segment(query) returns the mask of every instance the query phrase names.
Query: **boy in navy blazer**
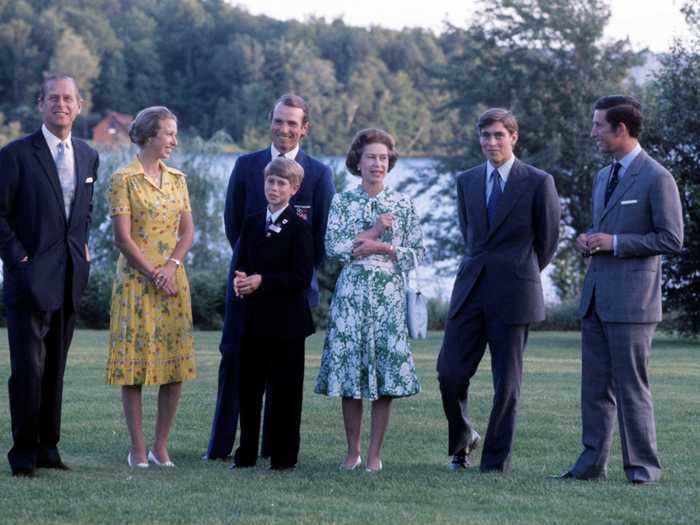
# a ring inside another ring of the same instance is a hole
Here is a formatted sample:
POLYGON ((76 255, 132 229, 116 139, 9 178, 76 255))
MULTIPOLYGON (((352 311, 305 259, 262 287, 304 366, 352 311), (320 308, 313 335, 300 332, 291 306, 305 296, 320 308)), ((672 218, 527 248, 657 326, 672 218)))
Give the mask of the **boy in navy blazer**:
POLYGON ((233 286, 235 294, 245 300, 247 313, 241 344, 240 424, 241 428, 240 445, 235 454, 234 467, 250 467, 255 465, 258 457, 263 392, 269 387, 270 460, 272 469, 281 470, 294 468, 298 458, 304 374, 304 339, 315 331, 305 291, 311 283, 314 264, 313 238, 310 225, 298 215, 288 201, 299 189, 304 176, 304 169, 295 160, 279 157, 271 161, 264 170, 264 192, 268 205, 266 211, 248 216, 243 224, 233 286))

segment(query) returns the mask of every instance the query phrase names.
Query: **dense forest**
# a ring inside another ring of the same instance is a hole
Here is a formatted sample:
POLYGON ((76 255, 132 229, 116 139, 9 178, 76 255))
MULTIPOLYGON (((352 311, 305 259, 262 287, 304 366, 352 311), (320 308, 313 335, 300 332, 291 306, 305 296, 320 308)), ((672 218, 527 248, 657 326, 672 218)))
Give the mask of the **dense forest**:
POLYGON ((69 71, 79 79, 88 106, 76 132, 84 134, 109 110, 131 114, 148 105, 163 104, 177 112, 184 132, 206 138, 223 129, 241 149, 250 150, 267 142, 266 116, 274 99, 288 90, 302 94, 311 103, 313 130, 305 147, 329 154, 344 152, 351 134, 369 125, 378 125, 401 137, 402 152, 419 155, 444 153, 449 146, 455 122, 447 118, 436 118, 445 100, 433 82, 431 70, 447 63, 449 40, 420 29, 401 32, 378 28, 366 29, 346 26, 343 21, 308 20, 304 23, 279 21, 251 14, 222 0, 0 0, 0 111, 8 122, 17 121, 25 131, 36 126, 35 98, 45 71, 69 71))

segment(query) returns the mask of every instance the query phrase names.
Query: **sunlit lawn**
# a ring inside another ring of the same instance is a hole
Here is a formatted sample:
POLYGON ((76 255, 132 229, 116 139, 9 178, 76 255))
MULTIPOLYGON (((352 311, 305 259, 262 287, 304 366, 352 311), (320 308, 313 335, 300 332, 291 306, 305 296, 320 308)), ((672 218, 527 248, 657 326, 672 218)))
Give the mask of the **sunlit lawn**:
MULTIPOLYGON (((459 474, 446 471, 446 429, 434 369, 442 334, 435 333, 415 346, 415 355, 424 391, 415 397, 397 401, 385 447, 383 472, 375 477, 362 471, 340 472, 336 469, 345 449, 339 402, 312 393, 320 358, 321 334, 308 340, 307 363, 300 464, 294 472, 274 473, 261 463, 257 468, 231 472, 223 462, 205 463, 199 459, 206 446, 215 397, 219 333, 197 333, 199 377, 186 385, 171 441, 171 455, 178 466, 172 470, 134 471, 125 466, 128 442, 117 388, 103 385, 107 332, 79 331, 71 349, 66 377, 61 451, 72 472, 42 471, 32 481, 12 478, 6 462, 0 469, 0 523, 380 523, 699 523, 700 454, 697 442, 700 431, 700 344, 664 336, 656 337, 651 364, 659 447, 664 468, 663 482, 650 486, 634 486, 625 482, 617 434, 607 482, 555 482, 545 477, 566 468, 579 452, 579 391, 580 385, 579 336, 575 333, 532 333, 526 357, 525 373, 512 473, 481 475, 476 468, 459 474)), ((483 432, 491 400, 491 376, 486 359, 471 388, 472 417, 483 432)), ((0 449, 4 452, 11 446, 7 389, 0 389, 0 449)), ((6 385, 9 369, 6 331, 0 331, 0 380, 6 385)), ((147 440, 152 436, 156 389, 150 388, 146 397, 147 440)))

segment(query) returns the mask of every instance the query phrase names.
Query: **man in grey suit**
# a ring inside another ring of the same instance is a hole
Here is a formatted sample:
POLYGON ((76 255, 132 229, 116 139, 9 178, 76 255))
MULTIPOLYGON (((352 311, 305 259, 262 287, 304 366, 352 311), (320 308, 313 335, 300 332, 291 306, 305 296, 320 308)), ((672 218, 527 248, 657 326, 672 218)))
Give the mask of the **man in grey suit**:
POLYGON ((448 422, 448 453, 452 458, 449 469, 459 470, 470 466, 470 453, 479 444, 480 438, 467 414, 467 394, 470 380, 475 373, 488 342, 495 393, 480 466, 482 471, 504 471, 509 469, 522 374, 523 357, 530 323, 544 320, 544 302, 540 273, 550 261, 557 246, 560 215, 560 203, 552 176, 515 158, 513 148, 518 138, 518 124, 511 111, 494 107, 480 116, 477 126, 480 143, 486 162, 460 174, 457 180, 459 221, 465 245, 465 254, 459 268, 453 290, 443 344, 437 364, 443 406, 448 422))
POLYGON ((661 469, 657 454, 654 414, 647 368, 654 331, 662 317, 661 300, 661 254, 680 254, 683 240, 682 209, 676 184, 670 173, 644 152, 638 141, 642 125, 641 105, 634 98, 623 96, 607 96, 598 100, 594 107, 592 136, 601 151, 613 156, 613 163, 597 173, 593 188, 593 223, 591 228, 577 237, 576 247, 586 257, 591 256, 583 287, 580 309, 582 320, 582 379, 581 402, 584 449, 574 466, 559 477, 582 479, 605 479, 615 417, 617 411, 622 445, 624 472, 632 483, 656 482, 660 477, 661 469))

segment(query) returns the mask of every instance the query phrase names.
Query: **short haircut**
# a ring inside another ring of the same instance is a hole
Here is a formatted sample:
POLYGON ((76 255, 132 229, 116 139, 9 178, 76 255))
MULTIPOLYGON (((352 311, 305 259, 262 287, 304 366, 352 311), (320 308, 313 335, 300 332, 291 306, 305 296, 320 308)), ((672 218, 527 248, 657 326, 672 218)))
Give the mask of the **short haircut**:
POLYGON ((477 122, 477 132, 481 132, 482 129, 498 122, 502 123, 511 135, 518 132, 519 129, 517 120, 510 110, 503 108, 490 108, 481 114, 477 122))
POLYGON ((80 89, 77 83, 74 78, 68 75, 62 74, 50 74, 44 78, 37 99, 38 103, 39 102, 43 101, 47 94, 49 89, 48 86, 49 83, 61 80, 68 80, 72 82, 75 88, 76 93, 79 100, 81 99, 80 89))
POLYGON ((392 170, 399 156, 395 144, 394 138, 388 132, 374 128, 367 128, 357 132, 352 141, 346 156, 346 166, 352 175, 360 176, 359 163, 365 147, 370 144, 383 144, 387 147, 389 156, 388 171, 392 170))
POLYGON ((272 109, 269 114, 269 120, 271 121, 273 116, 274 110, 279 104, 290 107, 302 109, 303 113, 302 124, 306 124, 310 122, 310 116, 308 104, 306 102, 301 96, 289 93, 283 95, 273 104, 272 109))
POLYGON ((280 156, 275 158, 267 164, 264 170, 264 178, 271 176, 279 177, 289 181, 290 185, 295 188, 300 188, 304 177, 304 170, 302 166, 294 160, 280 156))
POLYGON ((147 143, 149 139, 156 136, 160 128, 160 121, 166 119, 173 119, 177 123, 177 118, 174 113, 164 106, 152 106, 141 110, 130 124, 128 130, 131 141, 135 144, 142 147, 147 143))
POLYGON ((625 125, 631 137, 638 138, 642 129, 643 119, 640 102, 634 97, 622 95, 603 96, 594 103, 594 110, 606 110, 605 119, 611 126, 613 130, 617 129, 622 122, 625 125))

